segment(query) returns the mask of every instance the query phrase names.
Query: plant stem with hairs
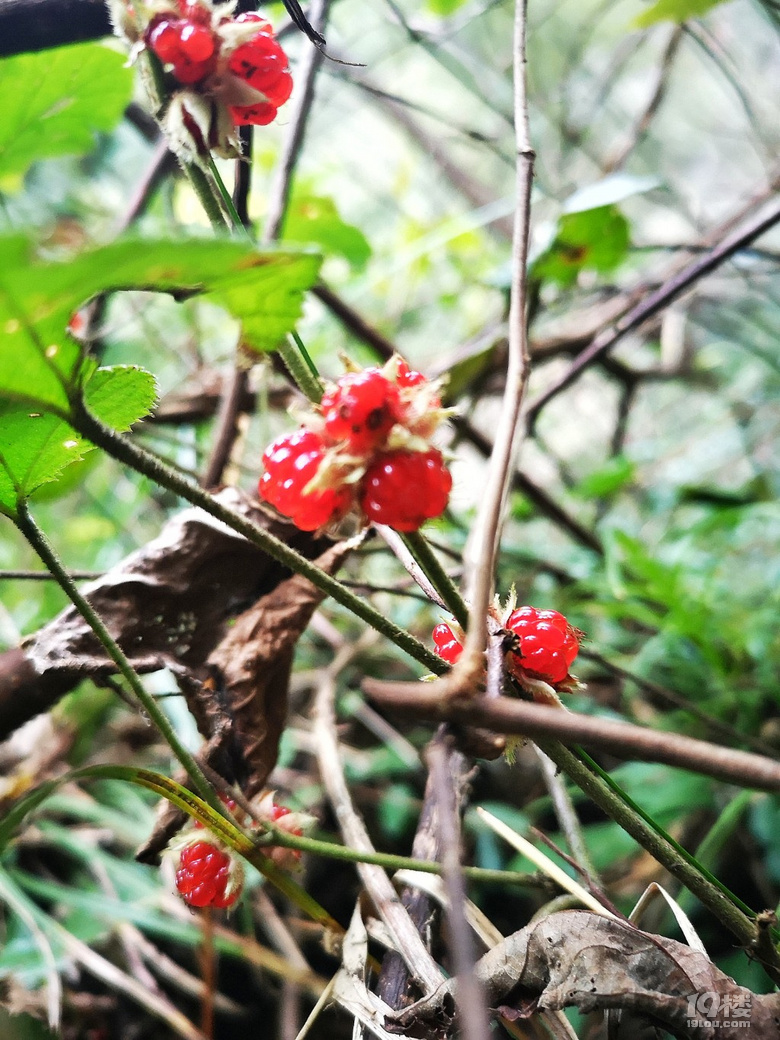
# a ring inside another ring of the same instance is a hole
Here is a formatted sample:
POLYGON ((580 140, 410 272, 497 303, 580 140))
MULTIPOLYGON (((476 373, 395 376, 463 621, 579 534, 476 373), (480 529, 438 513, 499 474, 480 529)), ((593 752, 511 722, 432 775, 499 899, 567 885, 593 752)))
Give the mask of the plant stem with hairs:
POLYGON ((139 677, 97 613, 79 590, 63 566, 57 554, 29 511, 26 503, 21 503, 14 519, 18 528, 91 629, 136 697, 142 709, 157 728, 189 776, 195 790, 212 807, 224 815, 224 808, 193 756, 180 741, 169 720, 161 710, 153 696, 146 691, 139 677))

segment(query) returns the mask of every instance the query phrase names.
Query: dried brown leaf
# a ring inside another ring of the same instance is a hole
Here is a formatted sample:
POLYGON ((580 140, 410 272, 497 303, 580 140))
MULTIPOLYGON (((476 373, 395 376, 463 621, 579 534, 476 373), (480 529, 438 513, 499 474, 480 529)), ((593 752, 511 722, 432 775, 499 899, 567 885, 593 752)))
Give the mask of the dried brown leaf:
MULTIPOLYGON (((295 575, 279 585, 240 616, 208 660, 208 664, 215 672, 232 725, 233 738, 243 757, 242 790, 250 796, 262 788, 276 763, 280 737, 286 721, 288 686, 295 645, 325 595, 305 578, 295 575)), ((317 565, 329 573, 335 571, 351 548, 349 542, 333 546, 317 559, 317 565)))
MULTIPOLYGON (((561 1009, 572 1005, 587 1013, 596 1010, 623 1009, 651 1024, 663 1027, 676 1036, 693 1040, 713 1040, 739 1020, 739 1035, 767 1040, 780 1039, 780 994, 755 995, 721 972, 706 956, 677 941, 641 931, 623 921, 607 919, 585 911, 564 911, 550 916, 515 933, 477 962, 475 971, 494 1006, 513 1008, 522 1015, 538 1009, 561 1009)), ((430 1038, 449 1035, 453 1024, 453 982, 448 982, 433 994, 387 1020, 387 1029, 411 1036, 430 1038)))

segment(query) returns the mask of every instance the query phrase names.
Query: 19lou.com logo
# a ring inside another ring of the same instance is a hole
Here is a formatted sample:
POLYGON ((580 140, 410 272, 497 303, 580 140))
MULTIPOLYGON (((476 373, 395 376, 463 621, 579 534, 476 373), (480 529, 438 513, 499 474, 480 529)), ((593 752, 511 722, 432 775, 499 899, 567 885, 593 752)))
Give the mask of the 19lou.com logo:
POLYGON ((703 991, 688 996, 687 1001, 688 1027, 703 1027, 708 1025, 714 1028, 732 1029, 749 1028, 751 1011, 751 993, 733 993, 722 995, 712 991, 703 991))

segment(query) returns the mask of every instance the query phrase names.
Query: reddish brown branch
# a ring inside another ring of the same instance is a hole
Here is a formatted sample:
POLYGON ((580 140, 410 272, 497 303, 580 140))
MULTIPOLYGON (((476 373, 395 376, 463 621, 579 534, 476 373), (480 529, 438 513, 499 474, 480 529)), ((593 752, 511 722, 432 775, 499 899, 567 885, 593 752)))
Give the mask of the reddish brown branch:
POLYGON ((609 752, 620 758, 659 762, 760 790, 780 790, 780 763, 764 757, 672 733, 657 731, 628 723, 578 714, 543 705, 504 697, 460 699, 443 697, 440 688, 447 680, 428 685, 415 683, 385 683, 368 679, 362 684, 368 696, 385 707, 422 719, 466 724, 508 734, 531 737, 552 736, 566 744, 578 744, 609 752))

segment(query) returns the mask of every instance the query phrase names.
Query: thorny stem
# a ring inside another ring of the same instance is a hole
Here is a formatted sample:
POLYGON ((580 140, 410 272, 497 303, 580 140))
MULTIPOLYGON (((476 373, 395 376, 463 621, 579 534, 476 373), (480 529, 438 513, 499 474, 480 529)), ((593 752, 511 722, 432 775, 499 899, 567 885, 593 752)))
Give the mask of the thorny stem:
MULTIPOLYGON (((598 775, 572 751, 556 741, 536 738, 536 743, 586 794, 676 878, 736 936, 748 952, 755 951, 758 935, 756 923, 743 913, 699 865, 694 866, 667 837, 661 835, 598 775)), ((775 947, 762 950, 764 966, 776 983, 780 980, 780 955, 775 947)))
POLYGON ((223 522, 281 563, 301 575, 379 632, 433 673, 443 675, 449 668, 441 659, 405 630, 396 625, 363 598, 357 595, 283 542, 224 505, 128 438, 106 427, 78 403, 71 420, 74 426, 89 440, 115 458, 223 522))
POLYGON ((492 595, 494 567, 502 516, 513 466, 518 421, 528 375, 529 361, 526 321, 527 283, 527 263, 534 156, 530 141, 526 84, 526 48, 525 44, 527 0, 517 0, 515 10, 514 45, 514 100, 517 159, 517 190, 512 249, 512 269, 508 343, 508 363, 504 396, 482 501, 464 559, 466 578, 464 596, 471 608, 462 662, 462 674, 467 681, 482 668, 482 657, 486 644, 486 619, 492 595))
POLYGON ((418 531, 405 534, 401 538, 441 599, 443 603, 461 625, 465 628, 468 623, 468 610, 459 592, 425 538, 418 531))
POLYGON ((143 710, 157 728, 189 776, 196 791, 213 808, 224 816, 224 808, 193 756, 180 741, 174 729, 152 695, 147 692, 129 661, 108 630, 105 624, 89 602, 81 593, 63 566, 57 554, 23 502, 18 508, 15 521, 19 529, 94 633, 135 695, 143 710))

